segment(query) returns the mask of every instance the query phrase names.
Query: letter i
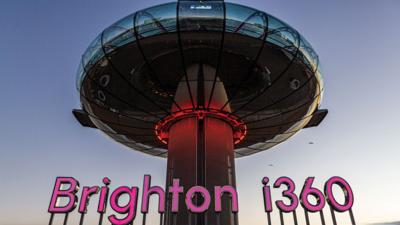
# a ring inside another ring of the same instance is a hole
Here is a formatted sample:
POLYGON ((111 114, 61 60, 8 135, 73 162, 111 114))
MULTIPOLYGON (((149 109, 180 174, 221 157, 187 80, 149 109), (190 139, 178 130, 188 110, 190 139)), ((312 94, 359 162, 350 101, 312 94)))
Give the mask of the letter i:
POLYGON ((268 177, 264 177, 262 182, 264 186, 263 189, 264 200, 265 212, 272 212, 272 208, 271 193, 269 185, 268 186, 269 179, 268 177))
POLYGON ((111 182, 111 181, 108 177, 104 177, 106 178, 103 178, 103 184, 104 182, 105 186, 101 187, 99 201, 98 210, 97 210, 101 215, 101 219, 106 210, 107 200, 109 192, 109 186, 111 182))
POLYGON ((270 186, 268 185, 269 179, 268 177, 264 177, 262 181, 263 185, 264 185, 263 189, 264 201, 265 212, 267 213, 268 219, 268 225, 270 225, 272 224, 271 219, 271 212, 273 211, 272 207, 271 194, 270 186))

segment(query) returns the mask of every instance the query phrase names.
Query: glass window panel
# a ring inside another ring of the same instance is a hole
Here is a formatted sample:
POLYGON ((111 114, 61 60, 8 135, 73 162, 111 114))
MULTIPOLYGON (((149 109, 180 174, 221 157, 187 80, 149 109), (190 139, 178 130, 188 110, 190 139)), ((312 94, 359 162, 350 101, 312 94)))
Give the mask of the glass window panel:
POLYGON ((268 27, 269 31, 273 31, 277 29, 285 28, 286 27, 291 27, 282 21, 274 17, 275 16, 268 15, 268 27))
POLYGON ((324 91, 323 93, 324 82, 322 77, 323 69, 321 64, 318 59, 318 61, 317 70, 315 74, 317 80, 319 85, 319 93, 318 93, 319 95, 317 99, 318 99, 318 104, 319 104, 323 97, 323 95, 324 91))
POLYGON ((185 64, 184 66, 188 67, 193 64, 202 63, 215 67, 219 63, 219 58, 218 58, 221 48, 223 34, 224 16, 224 6, 223 2, 189 2, 185 1, 179 3, 179 15, 180 37, 181 45, 183 52, 183 57, 185 64))
POLYGON ((158 34, 170 32, 176 32, 176 3, 168 3, 165 4, 146 9, 138 12, 136 18, 136 27, 138 34, 139 38, 152 36, 158 34))
POLYGON ((204 31, 221 31, 222 26, 224 18, 224 5, 221 1, 197 2, 193 2, 183 1, 179 3, 179 22, 181 31, 193 31, 197 30, 204 31))
POLYGON ((308 66, 311 71, 316 71, 318 63, 318 56, 311 46, 306 40, 304 37, 301 37, 300 42, 300 56, 302 56, 303 62, 308 66))
POLYGON ((123 28, 127 30, 129 30, 133 29, 133 18, 135 13, 132 14, 127 16, 113 24, 112 26, 115 26, 123 28))
POLYGON ((253 9, 246 7, 230 3, 226 3, 226 31, 229 32, 234 32, 249 16, 255 12, 253 9))
POLYGON ((239 33, 250 36, 258 38, 262 38, 264 36, 264 32, 266 27, 266 23, 267 19, 264 13, 261 12, 254 9, 230 3, 226 3, 226 32, 239 33))
POLYGON ((299 38, 300 38, 297 32, 293 29, 289 27, 283 27, 269 32, 267 38, 267 42, 271 43, 280 47, 287 51, 292 53, 296 51, 299 45, 299 38))
MULTIPOLYGON (((153 99, 157 99, 158 104, 163 105, 165 109, 170 109, 173 103, 173 98, 178 81, 174 77, 178 74, 182 74, 182 68, 177 57, 176 53, 178 49, 178 36, 176 32, 176 20, 177 3, 174 2, 156 6, 138 12, 135 20, 135 24, 138 40, 137 44, 141 47, 140 52, 146 63, 144 68, 147 73, 147 87, 137 87, 147 96, 153 99)), ((139 72, 133 76, 142 76, 139 72)))
POLYGON ((88 71, 98 60, 104 56, 101 44, 101 35, 100 35, 96 37, 96 38, 90 45, 86 51, 83 56, 83 62, 85 70, 88 71))
MULTIPOLYGON (((182 80, 182 75, 184 74, 184 70, 179 49, 178 35, 175 31, 170 33, 166 33, 152 37, 140 39, 139 41, 144 58, 148 61, 147 67, 149 72, 148 78, 153 82, 151 88, 147 88, 149 92, 151 92, 149 96, 153 96, 154 92, 158 94, 153 97, 160 97, 172 104, 172 100, 175 94, 178 83, 182 80)), ((166 107, 170 110, 171 106, 166 107)))
POLYGON ((236 27, 237 29, 240 25, 240 23, 244 22, 248 17, 256 12, 257 12, 257 10, 247 7, 240 5, 239 5, 232 3, 226 3, 226 17, 232 24, 230 25, 237 24, 234 26, 230 27, 233 31, 236 27))
POLYGON ((83 66, 82 61, 81 59, 81 63, 79 65, 76 77, 76 87, 78 91, 80 91, 81 85, 83 80, 85 76, 85 72, 83 66))
POLYGON ((221 72, 220 77, 224 84, 229 98, 234 100, 249 96, 254 93, 250 90, 256 90, 255 86, 262 84, 254 76, 256 62, 254 61, 260 60, 260 51, 262 51, 264 43, 263 44, 267 23, 265 14, 254 9, 230 3, 226 3, 226 23, 225 36, 223 50, 223 56, 221 62, 221 72), (249 85, 252 88, 248 89, 249 85))
POLYGON ((297 65, 293 66, 287 58, 282 54, 276 54, 276 50, 272 49, 266 49, 262 54, 261 58, 265 63, 270 72, 270 79, 275 85, 268 85, 264 84, 265 88, 255 94, 256 95, 251 97, 242 102, 246 102, 248 103, 233 102, 232 106, 233 110, 240 108, 242 112, 247 112, 245 113, 261 110, 263 111, 263 114, 267 114, 276 113, 276 110, 278 110, 274 104, 278 100, 286 95, 292 91, 289 86, 289 83, 292 78, 292 74, 297 74, 297 65))
POLYGON ((103 39, 102 41, 105 48, 106 53, 108 53, 116 49, 117 48, 127 44, 135 41, 135 38, 133 26, 133 20, 134 14, 132 14, 122 19, 114 24, 108 28, 103 32, 103 39))
POLYGON ((256 38, 260 38, 260 39, 264 37, 264 35, 266 28, 266 17, 264 17, 263 13, 259 13, 259 12, 252 16, 246 21, 245 21, 243 25, 238 32, 245 35, 251 36, 256 38))

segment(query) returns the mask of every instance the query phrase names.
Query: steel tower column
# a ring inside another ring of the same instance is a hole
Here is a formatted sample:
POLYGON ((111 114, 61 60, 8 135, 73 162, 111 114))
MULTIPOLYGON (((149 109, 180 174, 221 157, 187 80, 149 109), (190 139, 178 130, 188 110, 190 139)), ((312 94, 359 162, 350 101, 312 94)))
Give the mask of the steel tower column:
MULTIPOLYGON (((194 186, 202 186, 206 187, 210 194, 212 199, 208 212, 196 214, 190 212, 186 207, 185 200, 181 195, 179 203, 179 212, 175 214, 171 212, 171 199, 167 197, 167 210, 165 220, 167 225, 237 225, 236 215, 232 212, 230 195, 226 194, 222 196, 222 212, 218 214, 214 213, 214 187, 228 185, 235 186, 234 145, 234 135, 232 127, 228 122, 207 113, 202 113, 203 108, 209 102, 205 102, 209 97, 213 83, 215 73, 215 69, 205 65, 195 65, 188 68, 187 72, 190 79, 190 87, 195 96, 197 109, 194 110, 194 113, 178 120, 169 128, 167 181, 167 185, 171 187, 173 178, 179 178, 181 185, 187 189, 194 186)), ((224 87, 220 81, 215 86, 213 102, 210 104, 211 108, 220 106, 225 103, 227 99, 224 87)), ((190 106, 190 104, 183 104, 189 101, 188 89, 183 80, 178 88, 175 99, 180 104, 190 106)), ((201 196, 196 196, 193 201, 200 205, 203 200, 201 196)))

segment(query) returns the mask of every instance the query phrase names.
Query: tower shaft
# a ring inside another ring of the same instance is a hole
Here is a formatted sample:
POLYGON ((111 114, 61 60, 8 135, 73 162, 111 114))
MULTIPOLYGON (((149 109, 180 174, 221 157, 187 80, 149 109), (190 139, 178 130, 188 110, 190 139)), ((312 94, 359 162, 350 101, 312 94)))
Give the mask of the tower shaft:
MULTIPOLYGON (((230 185, 235 187, 235 174, 233 148, 233 134, 231 126, 224 121, 210 117, 201 118, 191 117, 179 121, 170 128, 167 180, 167 185, 171 187, 173 178, 179 178, 183 187, 187 188, 195 186, 201 186, 206 187, 210 194, 212 199, 215 199, 214 192, 214 187, 219 186, 230 185)), ((190 224, 197 225, 213 224, 228 225, 235 225, 236 216, 232 213, 231 206, 231 201, 228 195, 222 196, 222 212, 218 214, 214 214, 214 205, 212 200, 208 212, 197 214, 191 213, 186 207, 184 198, 181 198, 179 204, 179 212, 174 215, 170 210, 171 201, 167 202, 167 225, 186 225, 190 224)), ((202 199, 199 195, 193 201, 198 205, 202 204, 202 199)))
MULTIPOLYGON (((214 187, 228 185, 236 187, 235 175, 234 152, 234 133, 231 125, 222 119, 205 114, 193 114, 192 116, 186 117, 177 121, 169 128, 167 182, 167 186, 171 186, 173 179, 179 178, 182 187, 189 188, 195 186, 202 186, 206 188, 210 194, 212 200, 208 211, 201 213, 192 213, 186 208, 185 199, 180 197, 179 206, 179 213, 171 213, 171 199, 167 197, 167 209, 165 220, 165 225, 237 225, 237 217, 235 213, 232 213, 231 196, 226 194, 221 197, 222 213, 215 213, 214 203, 215 199, 214 192, 214 187)), ((224 87, 219 81, 217 85, 213 85, 215 70, 209 66, 201 65, 195 65, 187 69, 190 85, 184 85, 183 81, 179 86, 175 98, 179 103, 190 102, 189 96, 195 96, 195 101, 197 109, 204 109, 208 102, 212 87, 214 86, 215 99, 211 97, 212 101, 211 107, 220 107, 225 103, 227 99, 224 87), (191 94, 187 93, 192 90, 191 94)), ((202 196, 194 196, 193 201, 196 205, 200 205, 204 202, 202 196)))

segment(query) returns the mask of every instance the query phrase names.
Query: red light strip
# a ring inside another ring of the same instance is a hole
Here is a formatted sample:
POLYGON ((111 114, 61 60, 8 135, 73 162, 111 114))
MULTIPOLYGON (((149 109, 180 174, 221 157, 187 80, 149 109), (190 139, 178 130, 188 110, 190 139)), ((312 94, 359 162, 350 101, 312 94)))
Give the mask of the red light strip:
POLYGON ((233 115, 226 113, 222 111, 212 109, 206 110, 193 110, 185 110, 174 113, 171 115, 162 119, 161 121, 156 124, 155 129, 155 134, 158 140, 162 143, 167 145, 169 136, 169 129, 173 124, 182 119, 192 117, 196 117, 202 119, 205 117, 211 117, 215 118, 220 119, 230 124, 233 130, 234 144, 238 144, 243 141, 247 133, 247 128, 246 124, 237 117, 233 115))

